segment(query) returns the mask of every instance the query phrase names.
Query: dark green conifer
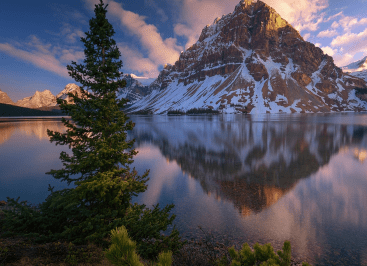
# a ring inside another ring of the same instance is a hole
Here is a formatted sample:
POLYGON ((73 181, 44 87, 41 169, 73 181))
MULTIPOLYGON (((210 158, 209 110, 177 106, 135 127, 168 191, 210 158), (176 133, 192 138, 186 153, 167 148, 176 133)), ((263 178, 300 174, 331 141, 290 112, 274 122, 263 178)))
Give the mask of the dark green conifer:
MULTIPOLYGON (((85 56, 84 65, 72 61, 72 66, 68 65, 69 75, 82 84, 80 94, 69 93, 75 104, 68 104, 65 100, 57 99, 62 111, 71 117, 71 121, 63 118, 63 123, 67 128, 66 133, 55 132, 48 130, 48 134, 56 145, 68 145, 73 153, 61 152, 60 157, 63 163, 63 169, 47 172, 56 178, 69 184, 74 183, 76 187, 57 191, 50 187, 51 195, 40 205, 41 213, 31 212, 28 216, 26 211, 16 219, 24 232, 35 232, 41 241, 64 239, 79 244, 88 242, 103 243, 106 248, 109 243, 106 239, 112 229, 124 225, 128 230, 133 240, 137 242, 138 252, 144 257, 155 258, 160 251, 169 250, 175 251, 181 246, 177 229, 173 229, 170 235, 166 236, 162 234, 174 220, 174 215, 168 215, 174 205, 169 205, 162 209, 157 205, 148 210, 145 205, 131 204, 132 197, 147 189, 148 172, 138 177, 136 170, 129 167, 137 153, 133 148, 133 140, 127 140, 127 130, 131 130, 134 125, 121 110, 127 102, 125 99, 117 100, 116 91, 126 85, 119 70, 123 64, 119 59, 120 53, 112 37, 115 33, 112 26, 106 18, 106 7, 101 0, 99 4, 95 6, 95 17, 89 21, 90 31, 86 33, 86 38, 80 38, 85 46, 84 52, 85 56)), ((13 219, 13 231, 17 230, 13 219)))

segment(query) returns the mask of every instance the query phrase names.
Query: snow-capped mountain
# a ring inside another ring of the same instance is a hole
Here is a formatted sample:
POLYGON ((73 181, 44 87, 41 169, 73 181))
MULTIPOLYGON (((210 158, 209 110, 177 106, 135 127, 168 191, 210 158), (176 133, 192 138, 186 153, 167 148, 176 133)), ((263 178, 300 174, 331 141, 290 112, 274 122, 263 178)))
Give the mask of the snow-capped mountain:
POLYGON ((14 103, 6 93, 0 90, 0 103, 9 104, 14 105, 14 103))
POLYGON ((126 85, 124 88, 120 88, 118 92, 117 96, 119 99, 124 98, 128 99, 130 103, 134 103, 150 93, 151 91, 150 87, 144 85, 136 79, 133 77, 137 77, 135 75, 127 74, 126 74, 123 79, 126 80, 126 85))
POLYGON ((72 103, 73 101, 68 95, 68 93, 72 93, 74 94, 76 93, 81 95, 81 91, 79 86, 73 83, 70 83, 65 86, 65 87, 56 97, 67 101, 67 103, 72 103))
POLYGON ((353 76, 364 79, 367 83, 367 56, 362 59, 352 63, 346 66, 342 67, 342 70, 347 73, 353 76))
POLYGON ((56 97, 48 90, 44 90, 43 92, 39 92, 38 89, 35 94, 33 96, 27 97, 17 101, 16 105, 23 107, 32 108, 38 108, 42 107, 55 106, 57 105, 56 101, 56 97))
POLYGON ((332 57, 324 54, 322 50, 311 43, 304 41, 300 34, 272 8, 261 1, 242 0, 235 8, 234 12, 216 19, 204 28, 198 41, 185 51, 181 53, 179 60, 173 65, 166 65, 156 80, 150 85, 151 93, 131 106, 128 111, 150 110, 154 113, 162 113, 176 109, 184 111, 193 108, 208 108, 230 113, 241 112, 257 113, 298 112, 307 112, 354 111, 367 110, 367 103, 356 96, 354 88, 367 88, 366 82, 358 78, 345 74, 334 63, 332 57))
POLYGON ((36 93, 32 96, 23 98, 23 99, 17 101, 15 104, 22 107, 33 108, 34 108, 57 107, 58 105, 56 101, 57 97, 65 100, 69 103, 73 101, 72 100, 67 94, 67 93, 74 92, 80 93, 80 87, 73 83, 68 83, 65 87, 57 96, 55 96, 48 90, 43 91, 43 92, 36 91, 36 93))
POLYGON ((345 72, 353 72, 367 70, 367 56, 366 56, 362 59, 357 61, 350 64, 341 68, 345 72))

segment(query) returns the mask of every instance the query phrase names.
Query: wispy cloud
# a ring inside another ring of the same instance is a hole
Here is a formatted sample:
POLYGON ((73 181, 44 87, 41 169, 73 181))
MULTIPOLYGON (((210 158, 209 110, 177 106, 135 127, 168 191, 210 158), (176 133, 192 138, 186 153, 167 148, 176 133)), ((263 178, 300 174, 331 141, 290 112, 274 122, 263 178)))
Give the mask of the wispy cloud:
POLYGON ((303 35, 303 39, 306 41, 310 38, 311 34, 309 33, 307 33, 303 35))
POLYGON ((320 38, 327 37, 332 37, 338 35, 338 32, 335 30, 325 30, 320 32, 319 32, 317 36, 318 37, 322 37, 320 38))
POLYGON ((30 52, 20 49, 19 49, 8 43, 0 43, 0 51, 1 51, 9 55, 32 64, 37 67, 54 73, 58 75, 63 77, 70 78, 68 74, 67 70, 65 66, 61 64, 59 60, 55 58, 55 56, 51 54, 47 48, 47 46, 45 47, 37 46, 38 51, 34 50, 30 52))
POLYGON ((56 74, 62 77, 71 78, 68 74, 65 63, 70 64, 72 60, 77 62, 84 58, 84 52, 77 49, 71 48, 66 49, 59 46, 53 46, 49 43, 45 44, 38 38, 34 35, 31 35, 28 42, 20 43, 15 41, 13 44, 5 43, 0 43, 0 51, 5 53, 20 60, 30 63, 37 67, 56 74))
POLYGON ((124 64, 124 67, 136 72, 143 73, 144 76, 149 77, 157 77, 159 73, 157 66, 153 61, 148 58, 144 58, 144 56, 136 49, 132 48, 128 45, 124 43, 118 43, 117 45, 121 53, 122 61, 126 63, 127 61, 128 63, 129 64, 124 64))
POLYGON ((327 22, 336 18, 339 16, 340 16, 344 13, 342 11, 338 13, 329 17, 330 18, 325 19, 324 22, 327 22))
POLYGON ((346 31, 350 31, 353 27, 367 24, 367 18, 363 18, 359 20, 355 17, 347 16, 342 16, 344 17, 337 22, 335 20, 331 26, 331 27, 335 29, 335 28, 342 27, 343 30, 346 31))
POLYGON ((155 11, 161 18, 160 20, 164 23, 165 22, 168 20, 168 16, 165 13, 163 9, 159 7, 157 3, 153 0, 144 0, 144 4, 149 7, 152 7, 155 11))
POLYGON ((340 52, 333 56, 335 63, 339 66, 343 66, 348 64, 353 59, 355 54, 361 52, 365 55, 367 55, 367 29, 359 33, 352 33, 348 32, 333 39, 330 45, 340 52))
POLYGON ((367 45, 367 29, 357 34, 355 33, 346 33, 333 39, 331 43, 332 46, 336 46, 351 47, 357 47, 357 49, 366 49, 367 45))
POLYGON ((332 49, 331 47, 327 46, 325 47, 320 47, 323 51, 325 53, 329 55, 329 56, 333 56, 337 51, 337 49, 332 49))
POLYGON ((80 42, 80 37, 85 37, 85 35, 83 31, 79 28, 74 27, 68 23, 64 22, 62 22, 62 27, 60 27, 60 31, 59 32, 55 32, 47 31, 46 32, 54 36, 62 37, 63 41, 65 41, 68 43, 75 43, 80 42))

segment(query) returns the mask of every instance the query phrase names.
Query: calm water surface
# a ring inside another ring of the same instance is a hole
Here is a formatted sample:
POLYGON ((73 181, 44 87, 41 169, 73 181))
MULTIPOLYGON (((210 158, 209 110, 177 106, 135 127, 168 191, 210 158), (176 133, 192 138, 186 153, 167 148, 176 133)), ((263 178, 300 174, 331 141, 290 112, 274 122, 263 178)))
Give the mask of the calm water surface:
MULTIPOLYGON (((175 203, 176 225, 184 237, 194 237, 200 234, 199 226, 219 237, 227 237, 230 244, 247 242, 252 245, 256 242, 263 244, 270 242, 278 250, 286 239, 291 241, 293 257, 321 265, 367 265, 367 144, 367 114, 343 113, 345 114, 269 115, 170 116, 135 116, 131 119, 137 124, 129 136, 136 139, 136 149, 140 152, 135 158, 134 166, 142 175, 146 169, 150 169, 148 189, 134 200, 149 206, 157 203, 164 204, 175 203)), ((35 204, 42 202, 48 195, 47 187, 49 183, 57 189, 67 188, 67 184, 56 181, 44 173, 52 169, 59 169, 63 166, 58 157, 62 150, 68 151, 67 147, 56 146, 48 141, 47 128, 56 131, 64 131, 62 123, 56 120, 44 121, 0 121, 0 200, 18 196, 35 204)))

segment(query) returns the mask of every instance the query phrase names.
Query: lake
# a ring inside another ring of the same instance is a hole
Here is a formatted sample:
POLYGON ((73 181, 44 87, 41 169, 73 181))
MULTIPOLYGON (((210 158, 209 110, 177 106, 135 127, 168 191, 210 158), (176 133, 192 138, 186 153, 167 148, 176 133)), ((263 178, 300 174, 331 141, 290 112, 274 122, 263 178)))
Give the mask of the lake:
MULTIPOLYGON (((136 139, 135 146, 138 152, 133 165, 141 175, 150 168, 148 190, 133 200, 150 206, 159 202, 161 206, 174 202, 175 224, 184 237, 189 238, 203 235, 198 226, 220 238, 227 238, 230 244, 247 243, 270 243, 279 250, 286 239, 291 241, 293 258, 320 265, 342 264, 347 265, 367 265, 367 113, 334 113, 330 114, 289 114, 186 116, 131 116, 136 125, 128 137, 136 139)), ((35 205, 41 202, 48 196, 48 183, 58 189, 66 188, 67 184, 55 180, 44 173, 52 169, 60 169, 62 165, 58 153, 69 148, 50 143, 47 134, 47 128, 56 131, 64 131, 63 123, 55 118, 17 121, 0 118, 0 200, 6 200, 6 196, 27 200, 35 205)))

